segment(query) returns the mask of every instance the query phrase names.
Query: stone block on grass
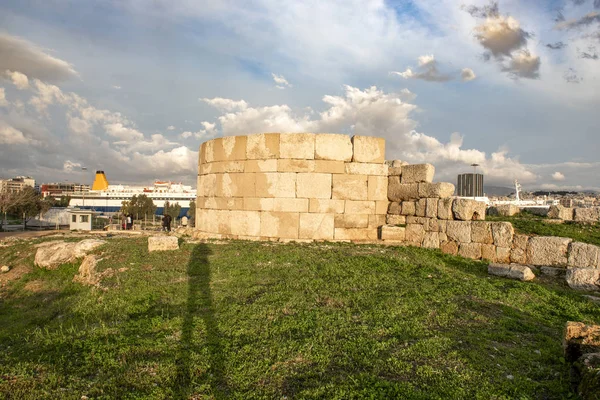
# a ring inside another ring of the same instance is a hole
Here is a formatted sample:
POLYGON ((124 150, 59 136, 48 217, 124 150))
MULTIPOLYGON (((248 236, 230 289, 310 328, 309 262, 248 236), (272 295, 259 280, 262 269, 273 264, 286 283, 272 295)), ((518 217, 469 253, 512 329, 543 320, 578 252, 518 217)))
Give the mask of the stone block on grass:
POLYGON ((159 251, 165 251, 178 250, 179 248, 178 238, 175 236, 152 236, 148 238, 148 252, 159 251))

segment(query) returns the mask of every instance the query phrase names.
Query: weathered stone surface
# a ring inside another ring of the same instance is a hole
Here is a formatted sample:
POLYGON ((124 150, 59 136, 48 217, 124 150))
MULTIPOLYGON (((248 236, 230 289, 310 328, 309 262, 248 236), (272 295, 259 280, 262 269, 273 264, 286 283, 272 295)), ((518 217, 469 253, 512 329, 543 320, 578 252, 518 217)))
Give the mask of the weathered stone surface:
POLYGON ((458 249, 459 247, 457 242, 453 241, 442 241, 440 245, 440 249, 443 253, 453 255, 457 255, 458 253, 458 249))
POLYGON ((425 216, 429 218, 437 218, 438 210, 438 199, 436 198, 427 198, 426 201, 425 216))
POLYGON ((512 263, 522 264, 526 264, 527 262, 527 257, 526 250, 521 249, 517 248, 512 248, 511 251, 510 255, 510 259, 512 263))
POLYGON ((375 201, 364 201, 346 200, 345 207, 345 214, 375 214, 375 201))
POLYGON ((0 269, 0 270, 2 273, 6 273, 10 271, 10 267, 7 265, 3 265, 0 269))
POLYGON ((492 244, 482 244, 481 249, 481 258, 487 260, 494 262, 496 262, 496 248, 497 247, 492 244))
POLYGON ((485 244, 493 244, 494 242, 491 225, 489 222, 483 221, 473 221, 471 224, 471 239, 473 242, 485 244))
POLYGON ((568 321, 566 324, 562 343, 565 357, 568 362, 573 362, 579 359, 583 354, 600 352, 600 325, 589 325, 579 322, 568 321))
POLYGON ((370 175, 387 177, 388 167, 384 164, 365 163, 353 162, 345 163, 345 173, 349 174, 370 175))
POLYGON ((389 176, 388 179, 388 200, 397 202, 411 200, 415 200, 419 199, 418 192, 418 183, 406 184, 401 184, 398 176, 389 176))
POLYGON ((314 172, 314 160, 294 159, 277 159, 277 172, 314 172))
POLYGON ((334 214, 316 213, 304 214, 300 214, 299 227, 299 238, 302 239, 325 240, 332 240, 334 237, 334 214))
POLYGON ((566 273, 566 282, 572 289, 581 290, 595 291, 600 290, 600 269, 592 268, 569 268, 566 273))
POLYGON ((368 200, 368 192, 367 175, 340 175, 334 174, 332 181, 332 199, 355 200, 368 200))
POLYGON ((505 247, 496 247, 496 262, 502 263, 506 263, 507 264, 511 262, 511 248, 505 247))
POLYGON ((405 239, 405 228, 403 227, 385 225, 381 227, 381 240, 404 241, 405 239))
POLYGON ((563 266, 567 264, 567 252, 569 244, 572 240, 567 238, 553 237, 547 237, 539 236, 539 237, 530 237, 527 249, 527 256, 528 264, 543 266, 563 266))
POLYGON ((380 201, 384 200, 388 200, 388 178, 385 176, 368 176, 368 200, 376 200, 380 201))
POLYGON ((260 236, 276 238, 293 239, 297 239, 299 234, 299 213, 279 212, 260 212, 260 236))
POLYGON ((515 205, 511 204, 507 204, 505 205, 500 205, 495 207, 496 214, 502 216, 513 216, 519 213, 520 211, 519 207, 515 205))
POLYGON ((98 285, 100 280, 98 275, 96 272, 96 268, 98 260, 94 255, 87 255, 83 260, 79 268, 78 273, 74 276, 73 281, 81 284, 94 286, 98 285))
POLYGON ((417 224, 422 225, 425 229, 425 227, 428 223, 428 222, 427 218, 423 217, 409 216, 407 216, 407 223, 410 224, 417 224))
POLYGON ((326 173, 341 174, 345 173, 345 161, 319 160, 314 160, 314 172, 319 173, 326 173))
POLYGON ((89 252, 106 243, 105 241, 94 239, 87 239, 77 243, 60 241, 53 241, 45 243, 37 249, 34 262, 37 266, 48 269, 54 269, 62 264, 72 262, 76 259, 84 256, 89 252))
POLYGON ((369 228, 369 215, 365 214, 340 214, 335 216, 334 221, 334 228, 369 228))
POLYGON ((389 206, 389 202, 386 198, 386 200, 376 200, 375 203, 375 214, 379 214, 383 215, 387 214, 388 206, 389 206))
POLYGON ((488 265, 488 273, 492 275, 500 276, 523 281, 529 281, 534 279, 535 275, 529 267, 522 265, 513 264, 509 265, 503 264, 495 264, 493 263, 488 265))
POLYGON ((252 173, 224 173, 216 175, 216 187, 215 196, 228 198, 235 197, 255 197, 255 178, 256 174, 252 173))
POLYGON ((425 221, 424 227, 427 232, 439 232, 440 230, 439 224, 439 220, 436 219, 438 218, 426 218, 426 223, 425 221))
POLYGON ((491 227, 493 239, 493 243, 497 246, 511 248, 513 244, 514 229, 511 223, 507 222, 492 222, 491 227))
POLYGON ((397 215, 401 215, 401 209, 402 211, 401 203, 397 202, 390 202, 388 206, 387 214, 397 215))
POLYGON ((388 176, 401 176, 401 172, 402 168, 400 167, 388 167, 388 176))
POLYGON ((452 209, 453 199, 451 198, 446 198, 442 199, 439 199, 438 204, 438 217, 439 219, 448 220, 452 220, 453 218, 453 214, 452 209))
POLYGON ((425 235, 425 231, 423 225, 419 224, 407 224, 405 231, 405 240, 410 242, 414 245, 420 246, 423 240, 425 235))
POLYGON ((485 209, 486 207, 485 203, 470 199, 454 199, 453 203, 452 208, 454 219, 459 220, 467 221, 474 220, 481 220, 485 219, 485 209))
POLYGON ((301 198, 311 198, 330 199, 332 195, 332 175, 323 173, 298 173, 296 183, 296 197, 301 198))
POLYGON ((339 134, 315 134, 315 159, 320 160, 328 160, 351 161, 353 154, 353 147, 350 139, 347 135, 339 134))
POLYGON ((253 159, 272 159, 279 158, 280 152, 280 133, 261 133, 259 134, 254 134, 246 136, 247 140, 246 153, 246 158, 250 160, 253 159))
POLYGON ((274 205, 274 198, 243 198, 243 209, 249 211, 273 211, 274 205))
POLYGON ((434 166, 430 164, 414 164, 412 165, 407 165, 402 167, 401 183, 405 184, 425 182, 432 182, 434 176, 435 170, 434 166))
POLYGON ((386 224, 386 215, 382 214, 378 215, 369 214, 371 215, 368 215, 368 228, 378 228, 386 224))
POLYGON ((351 140, 353 147, 353 156, 352 160, 356 162, 367 163, 384 163, 385 159, 385 139, 376 137, 354 135, 351 140))
POLYGON ((335 228, 334 233, 334 238, 337 240, 365 241, 370 241, 378 239, 378 228, 368 228, 364 229, 358 228, 335 228))
POLYGON ((299 159, 303 159, 310 160, 314 159, 315 149, 315 135, 308 133, 288 133, 280 135, 280 158, 299 159))
POLYGON ((267 160, 247 160, 245 163, 245 167, 244 172, 248 173, 261 172, 276 172, 278 169, 278 160, 274 159, 269 159, 267 160))
POLYGON ((148 238, 148 252, 159 251, 178 250, 179 248, 178 238, 175 236, 152 236, 148 238))
POLYGON ((418 190, 419 197, 432 198, 449 198, 454 195, 455 187, 453 184, 445 182, 431 183, 421 182, 423 183, 419 183, 418 190))
POLYGON ((273 211, 292 212, 300 212, 304 213, 309 211, 309 199, 305 198, 274 198, 273 205, 273 211))
POLYGON ((460 243, 459 248, 458 255, 466 258, 475 259, 481 259, 482 253, 482 245, 479 243, 460 243))
POLYGON ((222 152, 222 159, 226 161, 242 160, 246 160, 247 136, 228 136, 222 138, 221 142, 222 152))
POLYGON ((309 212, 314 213, 337 213, 339 214, 344 213, 345 204, 345 200, 329 199, 309 199, 309 212))
POLYGON ((440 242, 439 236, 438 232, 426 232, 422 243, 422 247, 427 248, 439 248, 440 242))
POLYGON ((514 234, 513 237, 513 242, 512 247, 515 248, 526 250, 528 245, 529 240, 529 236, 521 234, 514 234))
POLYGON ((255 197, 263 197, 294 198, 296 195, 296 178, 297 174, 293 173, 256 173, 255 184, 255 197))
MULTIPOLYGON (((229 232, 230 234, 244 236, 253 236, 255 237, 260 236, 261 213, 257 211, 235 211, 227 213, 222 213, 219 219, 220 226, 218 232, 221 233, 229 232)), ((287 200, 285 199, 273 199, 276 200, 287 200)))
POLYGON ((196 194, 200 197, 205 196, 203 197, 208 197, 215 196, 216 192, 216 175, 212 174, 213 175, 208 175, 200 176, 199 179, 198 193, 196 194))
POLYGON ((573 220, 578 222, 595 223, 599 221, 600 217, 600 208, 575 208, 574 213, 573 220))
POLYGON ((597 246, 589 244, 576 242, 572 242, 569 244, 568 257, 568 267, 593 268, 598 268, 599 264, 600 248, 597 246))
POLYGON ((466 221, 447 221, 446 228, 446 233, 449 239, 450 240, 462 243, 471 243, 471 223, 466 221))
POLYGON ((545 275, 553 276, 554 277, 565 276, 566 274, 566 269, 564 268, 563 268, 544 266, 540 267, 540 272, 545 275))
POLYGON ((567 220, 568 221, 573 220, 573 217, 574 213, 573 208, 568 208, 561 205, 552 205, 554 206, 550 206, 548 213, 548 218, 555 219, 567 220))
POLYGON ((426 213, 427 199, 419 199, 419 200, 415 202, 415 215, 419 217, 425 217, 426 213))
POLYGON ((416 213, 416 202, 412 201, 404 201, 400 204, 402 205, 401 210, 401 215, 410 216, 414 216, 416 213))
POLYGON ((386 224, 391 225, 402 225, 406 224, 406 216, 392 214, 388 214, 387 216, 386 214, 386 224))

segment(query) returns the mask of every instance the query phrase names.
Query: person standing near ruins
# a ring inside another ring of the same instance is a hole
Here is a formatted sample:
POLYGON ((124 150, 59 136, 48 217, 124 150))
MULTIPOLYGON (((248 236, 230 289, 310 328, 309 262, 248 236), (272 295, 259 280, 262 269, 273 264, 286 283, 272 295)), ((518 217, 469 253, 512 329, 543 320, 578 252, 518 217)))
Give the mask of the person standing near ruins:
POLYGON ((163 228, 168 232, 170 232, 171 228, 171 224, 172 218, 171 216, 167 214, 168 215, 164 215, 163 220, 163 228))

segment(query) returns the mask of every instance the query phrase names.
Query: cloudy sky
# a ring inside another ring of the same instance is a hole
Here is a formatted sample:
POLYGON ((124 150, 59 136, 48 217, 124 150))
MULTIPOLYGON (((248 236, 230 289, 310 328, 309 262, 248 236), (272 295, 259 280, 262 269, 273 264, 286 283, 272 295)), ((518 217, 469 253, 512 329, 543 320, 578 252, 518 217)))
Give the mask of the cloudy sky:
POLYGON ((387 139, 387 158, 432 163, 437 167, 436 179, 454 182, 456 173, 470 171, 469 163, 481 163, 488 184, 509 185, 517 177, 526 189, 582 188, 600 190, 600 117, 600 0, 500 1, 413 0, 249 1, 152 0, 5 0, 0 3, 0 176, 29 174, 39 181, 92 181, 95 168, 105 170, 111 183, 150 183, 154 178, 195 182, 198 144, 213 137, 262 132, 326 132, 381 136, 387 139))

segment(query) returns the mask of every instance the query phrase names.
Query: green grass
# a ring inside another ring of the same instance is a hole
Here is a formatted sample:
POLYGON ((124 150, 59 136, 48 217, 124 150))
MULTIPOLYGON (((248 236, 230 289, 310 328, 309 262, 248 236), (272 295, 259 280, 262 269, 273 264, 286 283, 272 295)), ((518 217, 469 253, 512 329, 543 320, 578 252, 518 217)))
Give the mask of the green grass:
POLYGON ((567 221, 561 224, 548 223, 546 217, 537 216, 526 212, 522 212, 512 217, 492 216, 486 216, 486 220, 493 221, 506 221, 511 222, 513 226, 518 233, 543 236, 555 236, 572 238, 575 241, 583 242, 598 245, 600 246, 600 224, 584 224, 571 221, 567 221))
MULTIPOLYGON (((562 358, 561 335, 566 320, 600 323, 600 308, 557 281, 526 283, 488 276, 485 263, 469 261, 424 249, 341 244, 278 244, 243 242, 220 244, 183 244, 180 251, 148 254, 145 238, 119 238, 96 250, 103 258, 98 268, 129 268, 104 281, 100 290, 71 282, 79 266, 70 263, 52 271, 34 269, 5 288, 0 302, 0 399, 80 399, 83 395, 96 399, 232 398, 237 399, 271 398, 378 399, 557 399, 570 397, 568 367, 562 358)), ((0 249, 0 259, 10 262, 32 263, 33 251, 22 244, 0 249)))

